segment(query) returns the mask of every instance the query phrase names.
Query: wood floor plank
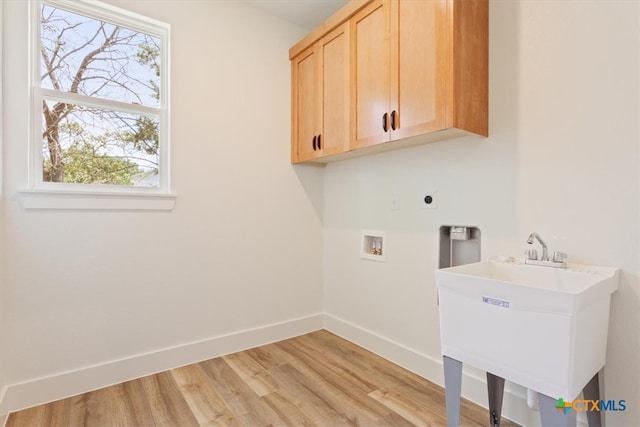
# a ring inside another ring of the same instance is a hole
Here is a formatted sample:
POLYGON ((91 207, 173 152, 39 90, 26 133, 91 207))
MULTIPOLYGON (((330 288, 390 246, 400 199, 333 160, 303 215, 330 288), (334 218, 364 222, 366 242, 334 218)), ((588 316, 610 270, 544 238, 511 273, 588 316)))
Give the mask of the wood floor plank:
MULTIPOLYGON (((286 395, 291 401, 292 405, 299 409, 312 420, 319 420, 314 422, 319 425, 345 425, 345 421, 339 411, 335 409, 331 402, 326 400, 314 387, 309 387, 310 380, 294 368, 289 362, 294 361, 293 357, 274 345, 270 345, 249 350, 252 356, 268 369, 270 374, 280 385, 280 389, 275 392, 283 399, 286 395), (279 363, 279 361, 287 361, 287 363, 279 363)), ((271 399, 269 403, 275 403, 271 399)))
POLYGON ((221 358, 216 358, 201 363, 203 368, 227 405, 232 411, 234 415, 243 426, 274 425, 284 425, 284 423, 273 410, 256 395, 247 383, 221 358))
POLYGON ((70 409, 70 401, 67 399, 57 401, 45 406, 45 417, 48 421, 50 425, 69 425, 70 409))
POLYGON ((146 398, 144 386, 142 380, 138 379, 113 386, 115 388, 121 385, 122 393, 122 397, 125 403, 127 416, 125 420, 125 425, 153 425, 153 412, 149 400, 146 398))
POLYGON ((97 390, 88 393, 81 399, 74 399, 72 405, 69 418, 70 425, 88 425, 113 426, 124 425, 124 423, 132 423, 136 421, 136 414, 132 412, 130 402, 127 401, 125 390, 128 387, 122 383, 117 385, 97 390))
POLYGON ((64 399, 46 405, 42 405, 27 409, 14 414, 7 421, 6 427, 33 426, 65 426, 70 425, 70 409, 71 403, 70 399, 64 399))
MULTIPOLYGON (((364 358, 357 358, 357 360, 350 360, 349 354, 336 354, 325 348, 326 342, 324 342, 320 345, 311 338, 315 333, 297 337, 291 340, 292 345, 299 346, 303 348, 305 352, 332 371, 366 394, 378 388, 375 379, 366 374, 365 365, 362 363, 364 358)), ((337 337, 333 335, 329 341, 336 341, 337 337)))
MULTIPOLYGON (((295 338, 290 340, 293 347, 285 348, 287 342, 280 342, 248 350, 254 359, 267 369, 283 388, 293 396, 300 397, 304 411, 312 414, 312 418, 320 420, 320 425, 353 425, 353 418, 342 410, 344 404, 345 398, 336 395, 335 391, 328 390, 323 377, 308 367, 316 365, 321 361, 317 360, 308 363, 298 358, 296 347, 300 345, 295 338)), ((370 421, 372 417, 364 417, 370 421)))
MULTIPOLYGON (((228 426, 257 427, 271 426, 338 427, 344 426, 383 427, 446 426, 444 390, 439 386, 385 359, 327 331, 322 330, 301 336, 146 377, 10 414, 7 427, 107 427, 111 426, 136 427, 228 426)), ((487 426, 489 411, 462 398, 461 407, 461 425, 465 427, 487 426)), ((502 426, 517 426, 503 418, 502 426)))
POLYGON ((316 387, 317 391, 320 387, 331 399, 335 399, 337 405, 345 407, 345 413, 350 413, 353 408, 359 408, 360 417, 369 421, 375 421, 387 415, 390 411, 383 405, 371 398, 365 393, 354 392, 354 386, 349 381, 325 366, 323 358, 314 353, 314 351, 299 341, 285 341, 279 344, 286 352, 293 356, 296 361, 294 366, 307 377, 313 380, 309 385, 316 387))
POLYGON ((293 365, 287 364, 275 368, 274 374, 286 387, 286 389, 303 400, 305 412, 308 412, 321 421, 320 425, 324 425, 340 427, 345 426, 355 426, 362 425, 363 421, 373 422, 372 418, 361 416, 358 411, 348 405, 345 401, 335 394, 322 383, 317 383, 314 379, 310 379, 308 375, 299 371, 293 365))
POLYGON ((174 369, 170 371, 181 392, 200 426, 218 426, 222 427, 227 426, 241 426, 240 422, 236 419, 231 410, 226 404, 212 383, 200 364, 194 364, 183 367, 174 369))
POLYGON ((322 347, 336 356, 342 358, 344 364, 356 371, 364 373, 371 381, 375 385, 376 389, 380 388, 391 387, 406 395, 413 396, 427 405, 435 408, 444 407, 444 398, 443 389, 437 385, 428 381, 418 375, 390 362, 387 360, 326 331, 321 334, 309 334, 306 338, 315 341, 317 345, 322 347))
POLYGON ((438 386, 430 382, 425 384, 423 378, 395 364, 389 364, 389 361, 361 347, 355 345, 326 331, 318 331, 322 333, 307 334, 304 338, 315 343, 315 346, 322 347, 325 352, 331 354, 340 360, 344 365, 357 372, 365 373, 372 383, 372 390, 385 386, 388 386, 396 383, 398 379, 410 386, 416 387, 416 391, 422 391, 425 387, 436 391, 440 390, 438 386))
POLYGON ((421 392, 432 390, 436 393, 440 393, 440 387, 430 382, 425 382, 423 378, 397 365, 391 363, 387 360, 363 348, 353 344, 325 330, 303 336, 306 340, 310 341, 314 346, 322 348, 326 358, 337 360, 345 371, 354 372, 366 379, 368 392, 384 387, 396 385, 398 381, 405 383, 410 387, 414 387, 416 392, 421 392))
MULTIPOLYGON (((87 413, 90 409, 93 404, 98 404, 92 397, 94 392, 90 392, 80 395, 74 396, 70 398, 71 403, 70 416, 70 425, 87 425, 86 423, 87 413)), ((39 425, 38 423, 33 425, 39 425)))
POLYGON ((380 420, 380 426, 383 427, 415 427, 415 425, 395 412, 391 412, 390 414, 380 420))
POLYGON ((145 394, 149 402, 152 409, 154 424, 159 427, 180 426, 198 426, 197 420, 191 411, 178 386, 173 379, 169 371, 167 371, 147 377, 141 379, 145 394))
POLYGON ((289 364, 294 361, 293 357, 284 351, 279 346, 280 342, 254 348, 246 351, 256 362, 269 371, 282 365, 289 364))
POLYGON ((278 389, 278 385, 273 379, 265 368, 261 365, 246 352, 242 352, 229 355, 223 357, 223 359, 252 389, 258 396, 264 396, 278 389))
POLYGON ((322 427, 313 420, 321 418, 317 416, 311 411, 309 411, 305 404, 300 401, 297 397, 292 395, 284 389, 278 389, 260 398, 275 411, 287 426, 322 427))
POLYGON ((370 393, 369 396, 383 404, 416 426, 424 427, 446 425, 446 418, 442 415, 432 411, 426 410, 420 405, 415 402, 409 397, 389 388, 381 388, 370 393))

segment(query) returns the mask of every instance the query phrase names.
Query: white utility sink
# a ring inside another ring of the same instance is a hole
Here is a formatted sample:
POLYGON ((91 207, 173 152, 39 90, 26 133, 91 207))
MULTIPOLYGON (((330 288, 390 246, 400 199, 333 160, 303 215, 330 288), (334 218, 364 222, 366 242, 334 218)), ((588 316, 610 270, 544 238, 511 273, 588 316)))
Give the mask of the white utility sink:
POLYGON ((439 295, 440 324, 443 355, 471 365, 554 398, 563 398, 568 401, 577 397, 585 385, 605 364, 606 347, 611 294, 617 289, 619 273, 616 268, 571 264, 565 269, 526 265, 522 259, 504 258, 437 270, 435 274, 439 295))

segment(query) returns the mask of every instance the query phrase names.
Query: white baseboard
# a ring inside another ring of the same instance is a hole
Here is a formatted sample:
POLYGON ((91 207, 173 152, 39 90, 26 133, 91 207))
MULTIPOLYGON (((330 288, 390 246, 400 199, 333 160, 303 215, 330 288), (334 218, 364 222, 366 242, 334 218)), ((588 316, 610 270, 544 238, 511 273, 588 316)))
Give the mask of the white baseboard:
POLYGON ((233 333, 130 357, 17 384, 9 384, 0 402, 0 425, 4 425, 7 414, 15 411, 53 401, 171 369, 289 338, 322 329, 323 315, 319 314, 233 333))
MULTIPOLYGON (((325 313, 324 318, 324 328, 333 333, 419 375, 439 385, 444 387, 443 363, 441 357, 435 358, 381 336, 335 316, 325 313)), ((534 427, 540 427, 539 412, 528 408, 526 400, 526 390, 518 385, 507 383, 505 387, 502 415, 519 424, 534 427)), ((466 398, 486 408, 488 403, 486 380, 484 373, 476 372, 472 369, 463 368, 462 395, 466 398)))

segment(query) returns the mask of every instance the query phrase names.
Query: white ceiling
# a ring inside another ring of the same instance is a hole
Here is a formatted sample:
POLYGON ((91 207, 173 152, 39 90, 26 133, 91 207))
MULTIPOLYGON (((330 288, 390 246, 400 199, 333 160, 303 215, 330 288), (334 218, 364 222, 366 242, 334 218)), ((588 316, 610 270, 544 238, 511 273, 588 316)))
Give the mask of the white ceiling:
POLYGON ((261 9, 268 13, 300 26, 309 30, 313 29, 342 7, 349 0, 245 0, 246 3, 261 9))

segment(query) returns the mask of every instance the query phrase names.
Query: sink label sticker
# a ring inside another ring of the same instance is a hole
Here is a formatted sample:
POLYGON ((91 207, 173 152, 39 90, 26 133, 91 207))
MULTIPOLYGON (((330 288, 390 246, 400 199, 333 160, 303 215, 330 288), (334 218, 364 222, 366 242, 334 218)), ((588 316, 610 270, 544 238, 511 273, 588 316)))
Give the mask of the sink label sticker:
POLYGON ((485 296, 482 297, 482 302, 488 304, 499 306, 505 308, 510 308, 510 305, 509 301, 499 299, 485 296))

